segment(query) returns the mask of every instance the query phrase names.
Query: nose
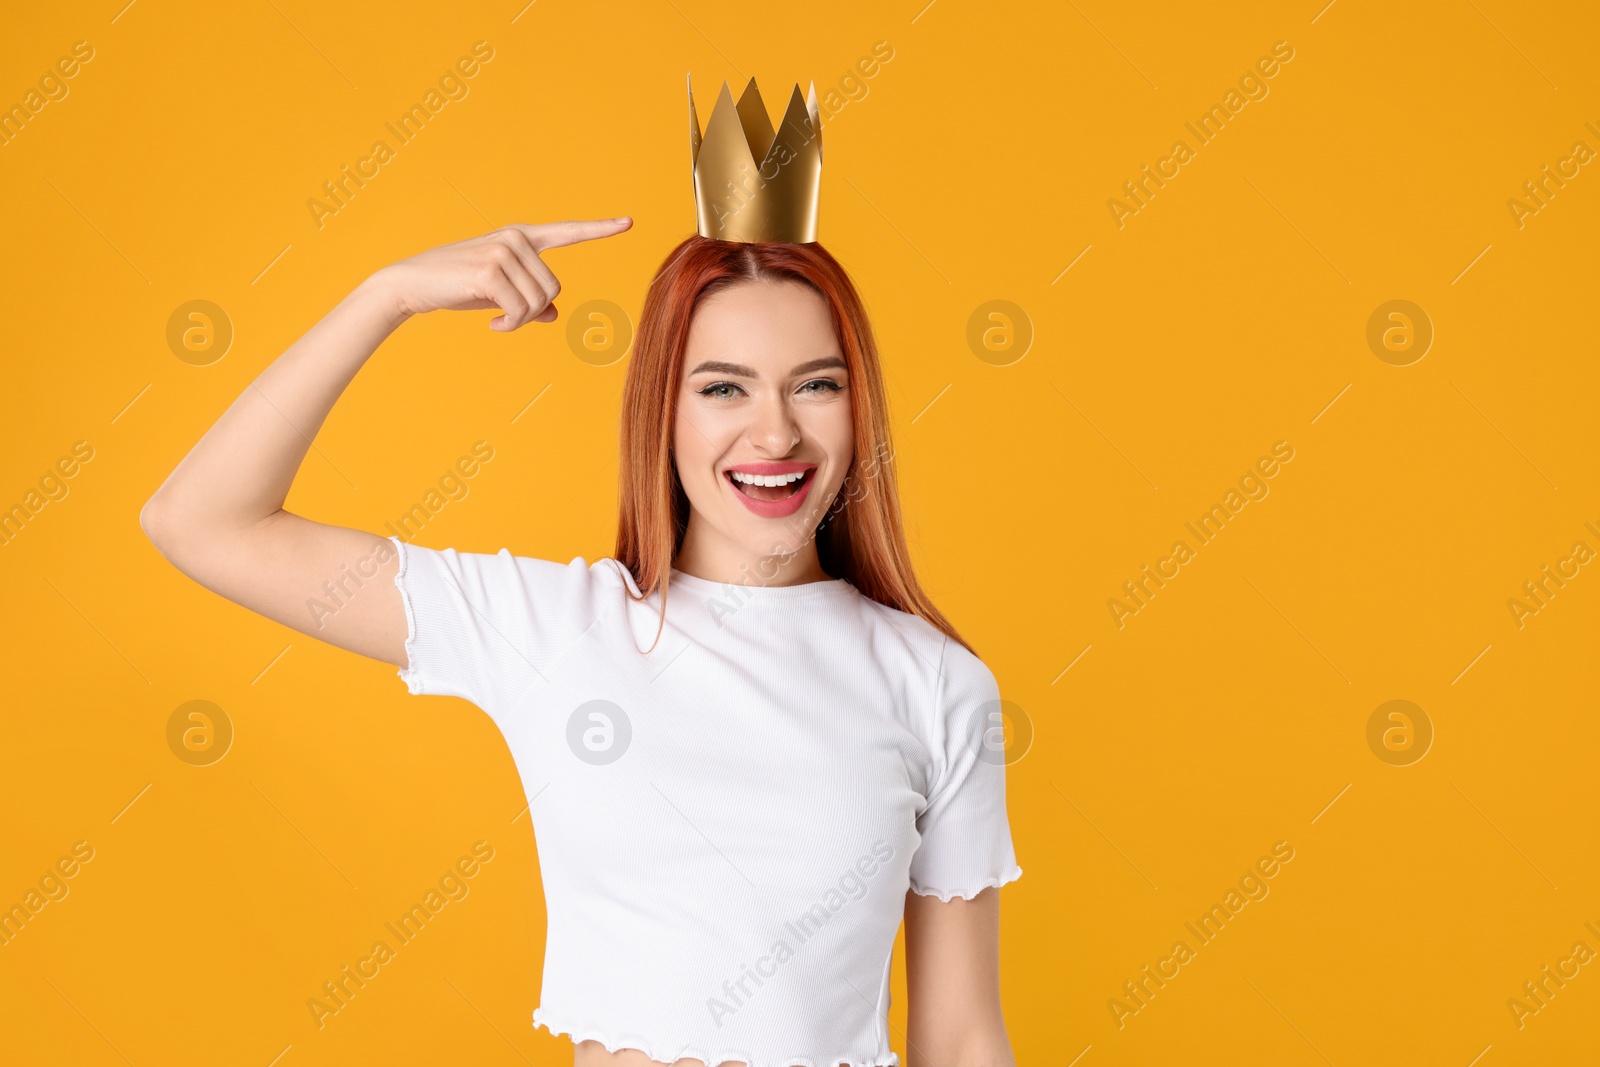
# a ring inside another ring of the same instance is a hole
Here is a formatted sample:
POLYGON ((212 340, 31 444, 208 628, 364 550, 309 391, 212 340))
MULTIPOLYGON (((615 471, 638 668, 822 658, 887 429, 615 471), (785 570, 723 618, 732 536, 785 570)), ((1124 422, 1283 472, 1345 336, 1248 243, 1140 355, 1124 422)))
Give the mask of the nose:
POLYGON ((788 454, 800 440, 799 425, 785 397, 772 393, 756 407, 754 417, 748 431, 749 437, 753 446, 775 456, 788 454))

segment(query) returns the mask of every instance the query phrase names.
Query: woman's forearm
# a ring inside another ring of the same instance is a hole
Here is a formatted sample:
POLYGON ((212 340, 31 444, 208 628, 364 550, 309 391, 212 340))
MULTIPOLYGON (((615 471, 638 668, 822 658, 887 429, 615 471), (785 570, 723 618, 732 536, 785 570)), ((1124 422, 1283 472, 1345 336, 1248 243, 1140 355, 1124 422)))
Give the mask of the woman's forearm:
POLYGON ((297 470, 335 402, 378 346, 408 317, 394 297, 383 270, 367 278, 256 377, 176 467, 146 505, 140 521, 148 531, 158 526, 161 536, 182 538, 211 531, 235 530, 260 523, 281 510, 297 470))

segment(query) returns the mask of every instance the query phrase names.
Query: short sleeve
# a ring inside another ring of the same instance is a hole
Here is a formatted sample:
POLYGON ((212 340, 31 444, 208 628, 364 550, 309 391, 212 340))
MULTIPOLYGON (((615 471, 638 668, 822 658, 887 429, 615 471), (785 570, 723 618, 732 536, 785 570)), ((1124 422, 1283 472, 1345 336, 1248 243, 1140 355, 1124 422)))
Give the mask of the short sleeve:
POLYGON ((592 628, 605 609, 601 599, 607 591, 620 595, 619 581, 605 581, 604 559, 591 565, 580 555, 567 564, 511 554, 505 547, 493 554, 426 548, 389 536, 400 556, 395 578, 404 608, 407 630, 405 645, 407 664, 396 672, 412 694, 457 696, 492 712, 498 701, 518 695, 552 669, 566 651, 592 628))
POLYGON ((956 895, 969 900, 983 889, 1013 881, 1023 873, 1016 862, 1006 808, 1004 751, 995 742, 1001 721, 998 685, 990 669, 963 645, 946 637, 941 663, 933 729, 933 783, 917 823, 921 839, 909 865, 911 890, 947 901, 956 895))

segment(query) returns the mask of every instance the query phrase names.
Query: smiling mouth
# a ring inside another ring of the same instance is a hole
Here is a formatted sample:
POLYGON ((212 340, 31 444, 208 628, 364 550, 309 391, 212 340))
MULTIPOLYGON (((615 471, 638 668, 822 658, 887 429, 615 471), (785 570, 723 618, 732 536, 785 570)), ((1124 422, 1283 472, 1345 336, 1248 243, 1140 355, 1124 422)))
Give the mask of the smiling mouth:
POLYGON ((784 485, 774 486, 751 485, 734 478, 731 470, 724 472, 724 476, 732 483, 735 489, 752 499, 760 501, 778 501, 792 497, 808 483, 816 468, 812 468, 807 470, 798 478, 784 485))

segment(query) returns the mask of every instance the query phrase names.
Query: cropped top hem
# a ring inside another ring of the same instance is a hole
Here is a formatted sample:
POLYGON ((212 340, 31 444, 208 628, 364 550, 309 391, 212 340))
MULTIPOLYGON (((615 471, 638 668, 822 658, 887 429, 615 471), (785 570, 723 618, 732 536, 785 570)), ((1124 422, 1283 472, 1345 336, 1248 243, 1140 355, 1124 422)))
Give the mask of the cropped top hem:
POLYGON ((1002 886, 1018 879, 1023 873, 1020 866, 1013 866, 999 875, 995 876, 968 890, 941 890, 917 885, 914 880, 910 885, 912 892, 925 896, 935 896, 942 902, 948 902, 956 896, 964 900, 971 900, 984 889, 1002 886))
POLYGON ((636 1038, 615 1038, 599 1030, 590 1028, 574 1029, 572 1025, 559 1020, 552 1022, 540 1008, 534 1011, 532 1018, 534 1029, 543 1026, 554 1036, 568 1035, 574 1044, 587 1040, 598 1041, 611 1053, 625 1050, 642 1052, 655 1062, 671 1064, 684 1057, 698 1059, 710 1067, 730 1061, 746 1063, 749 1067, 837 1067, 842 1064, 848 1067, 899 1067, 900 1061, 897 1053, 890 1052, 886 1060, 873 1055, 863 1058, 842 1054, 817 1058, 798 1056, 769 1060, 754 1056, 742 1050, 726 1050, 713 1054, 692 1046, 685 1046, 672 1050, 655 1051, 651 1046, 636 1038))

